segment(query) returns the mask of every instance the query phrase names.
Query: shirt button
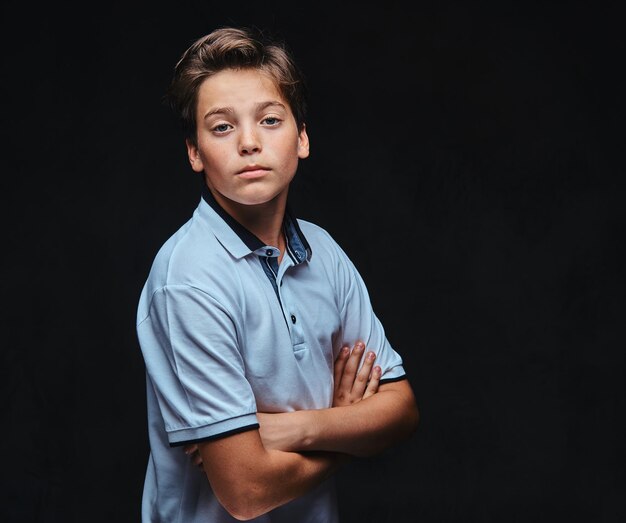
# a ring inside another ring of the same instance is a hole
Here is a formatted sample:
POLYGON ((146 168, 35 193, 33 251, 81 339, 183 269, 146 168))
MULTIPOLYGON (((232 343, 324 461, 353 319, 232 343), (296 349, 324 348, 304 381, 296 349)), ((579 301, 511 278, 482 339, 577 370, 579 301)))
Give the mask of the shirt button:
POLYGON ((269 257, 273 255, 273 250, 269 249, 266 251, 266 255, 269 257))
POLYGON ((296 316, 292 314, 291 316, 291 320, 294 325, 296 322, 296 316))

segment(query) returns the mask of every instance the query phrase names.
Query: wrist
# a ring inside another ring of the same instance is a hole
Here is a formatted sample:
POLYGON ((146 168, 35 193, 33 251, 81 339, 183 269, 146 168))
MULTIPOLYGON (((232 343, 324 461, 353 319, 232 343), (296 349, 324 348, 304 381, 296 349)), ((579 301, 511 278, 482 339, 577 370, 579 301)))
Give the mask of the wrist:
POLYGON ((316 443, 319 439, 319 427, 322 425, 319 419, 320 415, 320 411, 316 410, 307 410, 305 411, 297 411, 298 415, 298 423, 300 435, 300 445, 303 451, 320 450, 316 448, 316 443))

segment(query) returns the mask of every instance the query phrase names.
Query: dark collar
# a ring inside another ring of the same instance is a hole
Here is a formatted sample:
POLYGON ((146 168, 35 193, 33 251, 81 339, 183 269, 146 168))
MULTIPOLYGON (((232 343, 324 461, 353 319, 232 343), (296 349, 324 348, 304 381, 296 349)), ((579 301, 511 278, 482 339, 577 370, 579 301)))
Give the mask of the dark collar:
MULTIPOLYGON (((229 226, 253 253, 254 252, 267 246, 255 235, 240 223, 221 207, 203 180, 202 183, 202 198, 229 226)), ((296 257, 300 261, 310 258, 312 251, 310 246, 299 226, 298 222, 288 203, 286 208, 285 215, 283 222, 283 228, 286 234, 288 246, 293 246, 297 252, 302 251, 300 256, 296 257)))

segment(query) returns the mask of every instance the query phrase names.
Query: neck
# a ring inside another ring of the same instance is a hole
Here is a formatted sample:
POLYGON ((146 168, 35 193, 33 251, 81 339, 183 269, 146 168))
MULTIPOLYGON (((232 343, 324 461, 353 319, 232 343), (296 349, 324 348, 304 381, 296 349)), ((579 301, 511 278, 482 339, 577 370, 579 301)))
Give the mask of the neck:
POLYGON ((283 221, 286 208, 287 195, 287 191, 284 191, 271 200, 262 204, 254 205, 244 205, 229 199, 217 192, 211 189, 211 192, 216 200, 224 210, 242 225, 267 245, 275 246, 280 249, 281 253, 284 251, 285 242, 282 230, 283 221))

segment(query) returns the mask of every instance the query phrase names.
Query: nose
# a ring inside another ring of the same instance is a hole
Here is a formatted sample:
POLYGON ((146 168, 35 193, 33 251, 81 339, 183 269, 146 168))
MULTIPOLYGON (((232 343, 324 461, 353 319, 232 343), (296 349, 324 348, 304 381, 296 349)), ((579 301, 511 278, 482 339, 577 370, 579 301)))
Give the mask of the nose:
POLYGON ((239 144, 239 153, 242 155, 247 155, 260 152, 261 150, 261 144, 256 133, 253 129, 249 129, 244 128, 241 134, 239 144))

